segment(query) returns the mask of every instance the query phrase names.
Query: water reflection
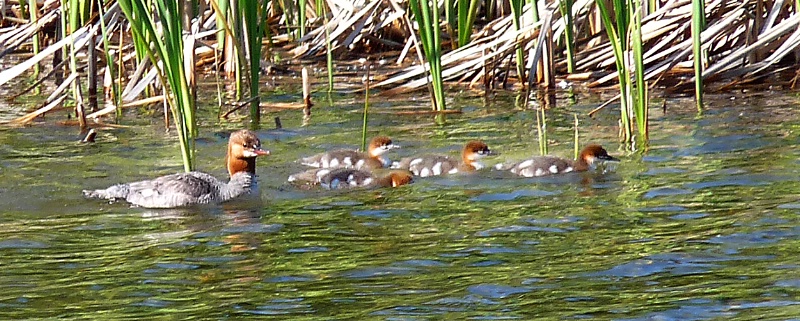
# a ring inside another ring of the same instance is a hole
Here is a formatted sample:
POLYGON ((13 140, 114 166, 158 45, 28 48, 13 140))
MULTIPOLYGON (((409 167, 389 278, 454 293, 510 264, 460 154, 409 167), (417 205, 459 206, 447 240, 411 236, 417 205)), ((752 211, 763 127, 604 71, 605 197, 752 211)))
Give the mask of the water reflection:
MULTIPOLYGON (((126 129, 113 133, 120 145, 70 146, 75 134, 67 129, 6 129, 0 147, 0 203, 0 253, 4 258, 0 275, 0 316, 4 319, 93 318, 120 319, 185 318, 228 319, 232 318, 402 320, 457 319, 610 319, 633 320, 787 319, 797 315, 798 263, 800 172, 795 140, 785 132, 799 119, 781 108, 727 107, 700 117, 678 109, 660 117, 647 153, 625 155, 613 171, 528 179, 495 172, 424 179, 403 188, 345 192, 297 190, 284 181, 303 167, 292 161, 358 137, 361 105, 354 99, 315 109, 314 121, 303 128, 298 111, 278 112, 285 129, 258 132, 276 156, 259 164, 263 203, 156 211, 81 199, 80 188, 174 172, 180 166, 172 144, 159 129, 126 129), (751 127, 752 117, 762 120, 761 126, 751 127)), ((419 150, 441 153, 457 151, 459 142, 482 138, 509 159, 529 158, 536 148, 533 110, 483 110, 480 103, 448 117, 448 126, 436 127, 427 117, 371 114, 371 126, 382 128, 413 154, 419 150)), ((572 113, 584 113, 591 105, 549 110, 551 151, 565 157, 570 151, 571 132, 572 113)), ((199 168, 221 177, 224 137, 211 134, 198 146, 199 168)), ((597 120, 586 119, 582 141, 615 142, 614 121, 600 112, 597 120)), ((398 102, 378 102, 377 110, 398 102)))

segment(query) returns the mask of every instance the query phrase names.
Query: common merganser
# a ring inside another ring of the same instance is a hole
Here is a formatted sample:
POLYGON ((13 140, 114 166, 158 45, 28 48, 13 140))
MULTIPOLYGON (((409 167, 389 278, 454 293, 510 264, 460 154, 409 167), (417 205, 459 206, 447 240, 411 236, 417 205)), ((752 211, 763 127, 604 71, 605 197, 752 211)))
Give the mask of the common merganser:
POLYGON ((460 172, 470 172, 481 169, 485 167, 479 160, 490 155, 495 155, 483 141, 469 141, 462 150, 461 160, 443 155, 430 155, 404 158, 399 162, 393 164, 392 168, 406 169, 421 177, 434 176, 445 174, 452 174, 460 172))
POLYGON ((336 168, 332 169, 312 169, 296 174, 289 176, 288 182, 316 185, 318 184, 327 189, 342 189, 360 187, 396 187, 408 184, 413 181, 412 173, 406 170, 385 170, 377 173, 351 168, 336 168))
POLYGON ((231 178, 227 184, 208 174, 196 171, 169 175, 150 180, 115 185, 105 189, 91 190, 84 190, 83 194, 87 197, 114 200, 123 199, 134 205, 147 208, 170 208, 187 206, 197 204, 216 204, 228 201, 247 194, 259 195, 256 172, 256 157, 263 155, 269 155, 269 151, 262 149, 260 141, 254 132, 247 130, 240 130, 231 134, 228 145, 226 157, 227 168, 231 178))
POLYGON ((391 161, 383 155, 388 151, 399 147, 398 145, 394 145, 391 139, 385 136, 377 136, 371 140, 366 152, 362 152, 355 150, 350 150, 344 149, 331 151, 304 158, 300 161, 304 165, 319 168, 336 168, 340 167, 362 169, 376 169, 391 166, 391 161))
POLYGON ((501 170, 508 170, 515 174, 526 177, 536 177, 573 172, 586 171, 590 169, 595 164, 602 161, 619 161, 619 159, 610 156, 604 148, 599 145, 587 145, 581 152, 579 158, 575 161, 554 156, 538 156, 522 161, 508 165, 498 164, 495 168, 501 170))

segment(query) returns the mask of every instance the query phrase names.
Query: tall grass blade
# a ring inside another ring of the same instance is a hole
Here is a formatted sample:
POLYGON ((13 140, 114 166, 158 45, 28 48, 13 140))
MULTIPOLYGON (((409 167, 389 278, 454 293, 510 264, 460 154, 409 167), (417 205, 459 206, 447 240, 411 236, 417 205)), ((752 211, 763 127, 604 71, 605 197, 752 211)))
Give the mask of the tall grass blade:
POLYGON ((542 106, 537 109, 536 113, 537 119, 537 128, 539 151, 540 155, 547 155, 548 151, 547 146, 547 135, 546 131, 547 127, 546 114, 546 109, 542 106))
POLYGON ((705 22, 705 15, 704 2, 701 0, 693 0, 692 7, 692 21, 691 28, 692 34, 694 63, 695 83, 695 101, 698 112, 702 112, 703 108, 703 69, 704 67, 703 60, 702 41, 701 34, 704 28, 705 22))
POLYGON ((567 70, 568 73, 573 73, 575 70, 575 41, 573 17, 573 0, 559 0, 559 8, 564 19, 565 27, 564 37, 565 43, 564 43, 566 52, 567 70))
POLYGON ((217 45, 217 49, 222 50, 225 46, 225 42, 227 37, 226 32, 227 21, 226 16, 230 7, 230 0, 212 0, 208 2, 210 2, 212 6, 216 6, 217 8, 215 17, 216 21, 217 35, 216 33, 217 45))
POLYGON ((614 8, 622 11, 615 11, 616 23, 611 21, 611 13, 607 10, 604 0, 596 0, 595 2, 599 11, 603 25, 607 32, 608 37, 613 50, 620 88, 620 116, 622 140, 627 143, 631 141, 632 131, 630 120, 630 86, 628 77, 629 73, 625 59, 627 50, 626 42, 619 35, 627 30, 627 16, 628 11, 625 6, 624 0, 614 0, 614 8))
MULTIPOLYGON (((515 30, 518 31, 522 28, 521 23, 521 16, 523 11, 523 7, 524 3, 523 0, 510 0, 511 7, 513 18, 513 22, 515 30)), ((524 51, 522 46, 517 42, 516 49, 516 67, 517 75, 521 83, 523 83, 525 78, 524 57, 524 51)))
POLYGON ((307 0, 298 0, 298 21, 299 33, 298 38, 301 38, 305 36, 306 18, 307 0))
POLYGON ((323 14, 324 20, 325 42, 327 50, 326 55, 327 81, 328 79, 328 93, 331 93, 333 90, 333 56, 331 40, 330 35, 330 31, 328 27, 328 18, 327 14, 323 14))
POLYGON ((632 8, 632 14, 633 21, 631 25, 631 45, 633 53, 634 75, 635 86, 634 111, 639 137, 642 141, 647 142, 649 137, 648 126, 648 107, 647 84, 645 80, 644 69, 643 45, 642 38, 642 27, 641 16, 643 11, 641 5, 641 1, 634 1, 635 4, 632 8))
POLYGON ((145 44, 151 44, 144 39, 152 39, 152 51, 149 45, 144 46, 145 53, 157 68, 161 82, 168 85, 169 95, 166 95, 168 105, 174 120, 179 138, 184 167, 186 171, 192 171, 194 160, 194 138, 196 134, 194 111, 195 106, 188 82, 184 54, 183 25, 179 10, 180 0, 159 0, 154 3, 156 11, 151 11, 151 7, 147 2, 140 0, 118 0, 123 12, 129 21, 134 38, 145 44), (156 24, 156 18, 160 23, 156 24))
POLYGON ((370 81, 371 73, 371 65, 369 61, 367 61, 366 66, 366 78, 365 89, 364 108, 362 124, 361 151, 367 151, 367 137, 369 102, 370 87, 371 79, 370 81))
MULTIPOLYGON (((28 5, 30 20, 31 24, 35 24, 38 22, 39 16, 37 1, 35 0, 29 0, 28 5)), ((40 47, 39 33, 34 33, 31 37, 33 54, 35 55, 39 53, 40 47)), ((36 78, 38 77, 40 70, 39 64, 34 65, 34 70, 33 77, 36 78)))
POLYGON ((531 10, 532 20, 534 24, 540 20, 540 16, 538 6, 538 1, 536 0, 530 0, 531 10))
POLYGON ((243 14, 244 22, 244 34, 246 35, 247 47, 247 57, 249 58, 246 63, 249 68, 248 72, 250 111, 251 124, 256 125, 260 123, 260 98, 259 94, 260 66, 262 47, 263 32, 261 19, 266 11, 266 1, 262 3, 258 0, 243 0, 239 2, 243 14))
POLYGON ((458 47, 462 47, 469 43, 472 34, 480 3, 480 0, 458 0, 457 4, 458 8, 458 47))
POLYGON ((439 15, 438 5, 436 0, 409 0, 409 6, 413 13, 419 27, 420 39, 423 51, 428 62, 430 79, 432 84, 433 109, 439 111, 446 110, 441 65, 441 47, 439 15))

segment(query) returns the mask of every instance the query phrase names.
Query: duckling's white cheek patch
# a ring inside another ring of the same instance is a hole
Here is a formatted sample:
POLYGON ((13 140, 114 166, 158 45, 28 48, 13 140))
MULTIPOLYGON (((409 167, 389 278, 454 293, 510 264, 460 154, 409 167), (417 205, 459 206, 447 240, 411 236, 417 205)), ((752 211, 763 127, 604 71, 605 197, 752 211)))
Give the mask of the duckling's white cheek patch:
POLYGON ((573 171, 573 168, 572 167, 568 167, 564 169, 563 172, 564 173, 568 173, 573 171))
POLYGON ((551 165, 549 168, 550 173, 551 173, 555 174, 559 172, 558 169, 557 165, 553 164, 555 165, 551 165))
POLYGON ((344 165, 351 166, 353 165, 351 157, 345 157, 342 162, 344 165))
POLYGON ((338 159, 336 158, 330 160, 329 167, 338 167, 340 163, 338 159))
POLYGON ((357 161, 355 165, 356 168, 360 168, 364 166, 366 162, 364 159, 361 159, 357 161))
POLYGON ((543 169, 539 168, 537 168, 534 174, 534 176, 541 176, 545 175, 545 171, 543 169))
POLYGON ((458 169, 456 168, 451 169, 449 172, 448 170, 448 174, 453 174, 458 173, 458 169))

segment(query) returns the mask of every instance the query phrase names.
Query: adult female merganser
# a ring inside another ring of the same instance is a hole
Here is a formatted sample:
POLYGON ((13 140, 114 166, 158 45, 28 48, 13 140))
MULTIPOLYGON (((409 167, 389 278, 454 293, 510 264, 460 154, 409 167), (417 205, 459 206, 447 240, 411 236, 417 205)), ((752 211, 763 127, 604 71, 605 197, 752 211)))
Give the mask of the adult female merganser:
POLYGON ((392 149, 399 148, 399 146, 393 144, 391 138, 384 136, 378 136, 373 138, 367 148, 367 152, 362 152, 354 150, 348 150, 344 149, 327 152, 304 158, 300 161, 304 165, 319 168, 336 168, 340 167, 362 169, 374 169, 391 166, 391 161, 382 154, 392 149))
POLYGON ((424 156, 403 158, 400 162, 394 164, 392 168, 407 169, 416 175, 421 177, 434 176, 445 174, 453 174, 459 172, 469 172, 482 169, 484 166, 479 160, 484 157, 495 154, 483 141, 469 141, 462 150, 461 160, 443 155, 430 155, 424 156))
POLYGON ((336 168, 332 169, 313 169, 289 176, 288 182, 309 184, 314 185, 318 184, 327 189, 341 189, 359 187, 396 187, 408 184, 413 181, 412 173, 406 170, 385 170, 377 173, 351 168, 336 168))
POLYGON ((526 177, 535 177, 579 171, 587 171, 596 163, 602 161, 619 161, 619 159, 610 156, 604 148, 599 145, 589 145, 582 150, 577 161, 562 158, 554 156, 538 156, 519 162, 508 165, 498 164, 495 169, 508 170, 515 174, 526 177))
POLYGON ((186 206, 197 204, 215 204, 225 202, 247 194, 258 195, 257 177, 255 173, 257 156, 269 155, 269 151, 262 149, 260 141, 254 132, 247 130, 241 130, 231 134, 226 157, 227 168, 230 175, 230 181, 225 183, 206 173, 198 172, 179 173, 160 177, 155 179, 115 185, 105 189, 93 190, 84 190, 83 194, 87 197, 113 200, 123 199, 134 205, 149 208, 170 208, 186 206))

